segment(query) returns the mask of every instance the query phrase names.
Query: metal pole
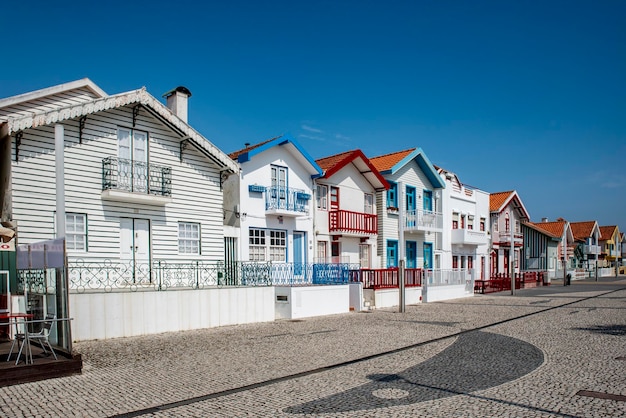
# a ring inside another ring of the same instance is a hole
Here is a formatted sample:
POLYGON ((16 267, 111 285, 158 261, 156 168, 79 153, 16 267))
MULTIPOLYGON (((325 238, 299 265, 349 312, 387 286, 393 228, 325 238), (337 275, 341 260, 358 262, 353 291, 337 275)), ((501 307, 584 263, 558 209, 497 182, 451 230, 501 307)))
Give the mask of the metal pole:
POLYGON ((399 211, 398 228, 399 241, 398 250, 399 268, 398 272, 399 294, 399 313, 405 313, 405 280, 404 276, 405 266, 405 252, 404 229, 406 224, 405 217, 404 189, 403 182, 398 182, 398 188, 397 192, 398 196, 398 207, 399 211))
POLYGON ((510 248, 509 261, 510 265, 511 295, 515 295, 515 265, 514 258, 515 260, 514 243, 514 229, 513 225, 514 221, 511 215, 509 224, 510 236, 510 248))
POLYGON ((65 198, 64 175, 64 126, 60 124, 55 124, 55 152, 56 196, 56 238, 64 238, 66 233, 65 220, 65 198))

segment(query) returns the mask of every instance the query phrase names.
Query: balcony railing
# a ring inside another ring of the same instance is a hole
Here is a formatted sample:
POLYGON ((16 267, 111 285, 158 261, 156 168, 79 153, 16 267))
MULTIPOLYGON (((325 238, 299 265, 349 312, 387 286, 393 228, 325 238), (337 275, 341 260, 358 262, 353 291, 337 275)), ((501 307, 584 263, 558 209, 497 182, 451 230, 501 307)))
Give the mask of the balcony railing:
MULTIPOLYGON (((399 284, 398 278, 399 272, 399 268, 388 268, 386 269, 361 269, 358 273, 358 280, 354 279, 352 281, 361 281, 363 284, 363 288, 369 289, 398 288, 399 284)), ((410 287, 421 286, 423 274, 423 270, 415 268, 407 268, 405 271, 405 286, 410 287)))
POLYGON ((431 286, 465 285, 468 291, 473 293, 475 277, 475 269, 427 269, 424 274, 424 286, 431 286))
MULTIPOLYGON (((494 232, 494 242, 505 243, 510 243, 511 237, 511 232, 509 231, 502 231, 498 232, 494 232)), ((522 244, 523 242, 523 236, 524 235, 519 232, 514 232, 513 235, 513 239, 515 244, 522 244)))
POLYGON ((441 213, 421 209, 419 210, 410 210, 406 212, 405 219, 405 230, 420 230, 422 231, 443 230, 443 217, 441 213))
POLYGON ((463 229, 453 229, 451 232, 451 243, 461 245, 467 244, 468 245, 482 245, 487 244, 487 237, 486 232, 482 231, 478 231, 463 229))
POLYGON ((118 190, 167 197, 171 196, 171 168, 154 164, 113 157, 107 157, 102 160, 102 190, 118 190))
POLYGON ((584 245, 584 254, 593 255, 597 255, 601 254, 601 246, 597 245, 584 245))
POLYGON ((373 214, 362 213, 343 210, 329 211, 329 232, 334 233, 342 233, 360 235, 366 235, 377 234, 377 215, 373 214))
POLYGON ((265 194, 266 212, 274 212, 278 214, 289 214, 285 212, 300 213, 307 213, 311 195, 302 190, 278 186, 273 186, 265 188, 265 194))

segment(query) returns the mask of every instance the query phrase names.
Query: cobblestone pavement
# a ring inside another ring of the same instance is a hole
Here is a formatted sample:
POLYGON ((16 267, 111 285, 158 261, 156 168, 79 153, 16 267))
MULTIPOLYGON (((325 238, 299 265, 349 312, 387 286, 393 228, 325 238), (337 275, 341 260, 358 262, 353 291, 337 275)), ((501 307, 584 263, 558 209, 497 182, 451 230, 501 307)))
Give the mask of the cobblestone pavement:
POLYGON ((612 280, 576 282, 570 287, 554 286, 517 291, 515 296, 506 292, 444 302, 407 306, 405 314, 389 309, 305 319, 79 343, 74 346, 84 356, 84 372, 80 375, 0 388, 0 416, 5 417, 146 417, 421 417, 626 417, 626 280, 612 280))

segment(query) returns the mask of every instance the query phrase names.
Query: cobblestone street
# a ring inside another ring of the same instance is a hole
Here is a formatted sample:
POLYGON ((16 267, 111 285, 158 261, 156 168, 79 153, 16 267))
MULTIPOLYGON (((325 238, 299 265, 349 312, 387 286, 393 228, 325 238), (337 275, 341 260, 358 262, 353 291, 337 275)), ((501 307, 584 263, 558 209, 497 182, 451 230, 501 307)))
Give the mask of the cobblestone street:
POLYGON ((408 306, 404 314, 391 309, 298 320, 78 343, 73 347, 84 356, 84 371, 80 375, 0 388, 0 417, 141 417, 287 417, 310 416, 343 417, 615 417, 626 415, 626 280, 610 280, 577 282, 567 287, 557 285, 519 291, 513 296, 506 292, 444 302, 408 306))

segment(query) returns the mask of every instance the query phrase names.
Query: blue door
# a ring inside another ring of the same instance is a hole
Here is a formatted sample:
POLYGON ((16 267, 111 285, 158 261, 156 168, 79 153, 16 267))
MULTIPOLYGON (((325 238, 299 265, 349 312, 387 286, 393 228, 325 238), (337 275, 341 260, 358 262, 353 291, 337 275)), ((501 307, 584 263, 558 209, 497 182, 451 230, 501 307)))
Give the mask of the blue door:
POLYGON ((304 234, 303 232, 293 232, 293 256, 294 270, 294 274, 299 276, 303 274, 304 270, 304 265, 306 261, 305 257, 304 234))
POLYGON ((432 191, 427 190, 423 190, 423 209, 426 211, 432 211, 432 191))
POLYGON ((415 187, 410 186, 406 186, 406 227, 414 227, 416 222, 415 223, 416 218, 415 214, 416 204, 416 191, 415 187))
POLYGON ((433 267, 432 252, 432 243, 424 243, 423 246, 424 268, 427 269, 432 269, 433 267))
POLYGON ((416 260, 417 256, 417 245, 415 241, 406 241, 406 267, 409 268, 416 268, 417 264, 416 260))
POLYGON ((387 243, 387 267, 389 268, 393 268, 398 266, 398 242, 394 240, 388 240, 387 243))

